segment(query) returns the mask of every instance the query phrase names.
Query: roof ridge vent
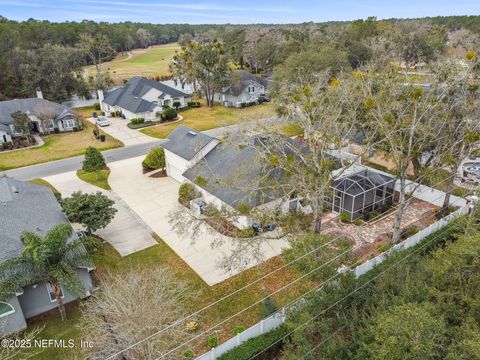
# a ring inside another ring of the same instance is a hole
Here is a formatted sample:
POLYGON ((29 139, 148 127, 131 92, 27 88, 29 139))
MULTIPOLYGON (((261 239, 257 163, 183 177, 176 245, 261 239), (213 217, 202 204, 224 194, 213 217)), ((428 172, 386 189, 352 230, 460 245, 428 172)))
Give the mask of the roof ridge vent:
POLYGON ((193 136, 196 136, 198 133, 192 130, 189 130, 188 133, 189 134, 193 136))

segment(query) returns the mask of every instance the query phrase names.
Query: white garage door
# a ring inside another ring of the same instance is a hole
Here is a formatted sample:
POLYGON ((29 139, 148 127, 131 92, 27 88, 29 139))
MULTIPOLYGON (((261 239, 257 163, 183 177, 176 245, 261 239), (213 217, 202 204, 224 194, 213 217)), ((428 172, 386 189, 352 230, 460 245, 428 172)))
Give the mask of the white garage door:
POLYGON ((167 163, 167 175, 171 177, 177 181, 181 183, 186 179, 182 176, 182 174, 183 172, 179 169, 174 166, 170 163, 167 163))

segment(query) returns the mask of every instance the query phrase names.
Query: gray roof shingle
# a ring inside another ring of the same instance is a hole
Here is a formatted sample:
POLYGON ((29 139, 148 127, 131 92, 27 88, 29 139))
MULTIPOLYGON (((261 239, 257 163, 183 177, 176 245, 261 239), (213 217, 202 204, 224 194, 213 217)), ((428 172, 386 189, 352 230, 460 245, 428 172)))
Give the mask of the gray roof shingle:
POLYGON ((189 161, 202 149, 215 138, 182 125, 180 125, 167 136, 168 141, 160 146, 162 147, 188 161, 189 161))
POLYGON ((29 98, 25 99, 18 99, 3 101, 0 102, 0 125, 4 125, 0 129, 10 133, 10 128, 7 126, 14 123, 14 119, 10 115, 18 110, 29 114, 37 115, 42 106, 47 106, 52 109, 55 119, 61 120, 73 117, 73 114, 69 108, 63 105, 43 99, 37 98, 29 98))
POLYGON ((43 235, 50 229, 59 224, 69 223, 52 191, 48 187, 22 182, 3 176, 0 180, 0 263, 13 257, 21 256, 23 246, 20 240, 20 236, 23 231, 35 231, 43 235))
POLYGON ((104 100, 105 103, 111 106, 118 106, 134 113, 139 113, 152 111, 157 105, 156 103, 142 99, 145 94, 153 88, 158 90, 165 94, 169 94, 173 97, 190 97, 189 95, 159 82, 141 77, 133 77, 123 86, 107 93, 104 100))
POLYGON ((253 81, 258 83, 262 85, 266 88, 268 87, 268 81, 244 70, 234 70, 230 76, 231 80, 231 84, 223 90, 223 93, 230 95, 237 96, 241 94, 251 83, 253 81))

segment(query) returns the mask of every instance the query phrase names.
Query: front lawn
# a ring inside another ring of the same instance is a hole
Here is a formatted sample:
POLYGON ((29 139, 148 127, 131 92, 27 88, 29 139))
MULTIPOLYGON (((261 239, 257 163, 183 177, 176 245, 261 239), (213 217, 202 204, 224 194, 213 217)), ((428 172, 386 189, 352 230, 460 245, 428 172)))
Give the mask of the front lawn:
MULTIPOLYGON (((48 135, 43 137, 44 145, 39 147, 9 152, 0 152, 0 170, 7 170, 62 159, 84 154, 86 147, 93 146, 100 150, 105 150, 124 146, 121 142, 106 134, 100 130, 100 134, 105 134, 106 138, 105 142, 95 139, 92 132, 95 126, 87 121, 83 121, 85 129, 82 131, 48 135)), ((94 109, 89 106, 88 110, 82 110, 86 113, 91 113, 94 109)))
MULTIPOLYGON (((245 271, 217 285, 210 287, 169 247, 157 236, 158 245, 149 248, 123 258, 110 246, 106 245, 105 254, 97 255, 95 261, 97 269, 96 274, 100 279, 105 271, 109 270, 121 273, 129 270, 134 266, 150 267, 165 266, 180 280, 184 280, 194 289, 200 291, 200 296, 189 304, 189 311, 194 312, 257 279, 269 272, 284 265, 284 260, 279 257, 271 259, 258 267, 245 271)), ((200 329, 205 329, 223 320, 265 296, 266 291, 271 293, 300 276, 293 268, 285 268, 232 297, 205 311, 200 317, 196 317, 199 321, 200 329)), ((81 331, 78 327, 80 316, 77 309, 66 312, 69 319, 66 323, 61 323, 56 315, 45 321, 46 329, 38 336, 42 338, 49 337, 55 339, 65 338, 66 334, 70 334, 74 338, 82 338, 81 331)), ((256 306, 221 327, 219 335, 221 343, 233 336, 233 329, 238 326, 250 327, 261 319, 262 307, 256 306)), ((302 280, 294 286, 289 287, 288 291, 283 291, 273 297, 279 307, 313 286, 310 282, 302 280)), ((41 360, 68 356, 73 354, 76 350, 69 349, 65 350, 52 350, 41 354, 37 358, 41 360)), ((198 356, 201 351, 208 351, 207 338, 202 337, 196 346, 191 345, 198 356)))
POLYGON ((270 103, 266 103, 241 109, 233 108, 227 108, 219 104, 215 104, 214 108, 208 108, 204 100, 201 100, 202 107, 189 109, 179 113, 184 119, 178 122, 170 124, 160 124, 140 131, 147 135, 158 138, 164 138, 180 124, 187 126, 199 131, 203 131, 219 127, 271 117, 275 115, 274 105, 270 103))
POLYGON ((111 190, 110 186, 108 182, 108 178, 110 173, 110 169, 105 169, 103 170, 99 170, 92 172, 87 172, 83 170, 77 170, 77 176, 82 180, 93 185, 101 188, 107 190, 111 190))

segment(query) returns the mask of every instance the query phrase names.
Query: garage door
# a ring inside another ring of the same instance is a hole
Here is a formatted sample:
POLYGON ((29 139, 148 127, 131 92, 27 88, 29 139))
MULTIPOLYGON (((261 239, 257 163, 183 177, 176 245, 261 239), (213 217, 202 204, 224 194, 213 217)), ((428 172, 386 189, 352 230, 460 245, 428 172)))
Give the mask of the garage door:
POLYGON ((171 164, 169 163, 167 163, 167 175, 171 177, 177 181, 181 183, 186 179, 182 176, 182 174, 183 172, 171 164))

